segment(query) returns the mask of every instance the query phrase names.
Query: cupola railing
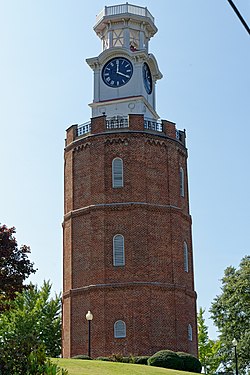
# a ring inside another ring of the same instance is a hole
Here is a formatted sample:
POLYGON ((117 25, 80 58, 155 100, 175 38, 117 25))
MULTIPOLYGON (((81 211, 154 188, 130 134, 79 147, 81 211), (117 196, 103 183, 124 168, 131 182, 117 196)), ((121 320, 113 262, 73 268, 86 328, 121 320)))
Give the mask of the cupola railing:
POLYGON ((147 7, 142 7, 134 5, 128 4, 130 3, 127 3, 118 5, 111 6, 107 6, 97 15, 96 20, 97 24, 103 17, 108 16, 110 16, 127 13, 150 18, 153 23, 154 23, 154 18, 150 12, 148 11, 147 7))

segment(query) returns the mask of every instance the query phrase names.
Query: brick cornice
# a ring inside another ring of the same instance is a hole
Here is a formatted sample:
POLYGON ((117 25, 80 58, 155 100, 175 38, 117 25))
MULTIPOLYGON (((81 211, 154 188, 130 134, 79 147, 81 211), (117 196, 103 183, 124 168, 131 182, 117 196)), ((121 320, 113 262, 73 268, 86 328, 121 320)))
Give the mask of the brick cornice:
POLYGON ((80 137, 76 139, 71 143, 65 147, 65 152, 68 152, 72 150, 76 151, 83 148, 83 147, 90 146, 92 142, 94 142, 97 138, 102 137, 106 138, 105 143, 106 144, 114 142, 117 137, 123 142, 128 141, 131 136, 135 136, 146 137, 145 141, 150 143, 152 145, 159 145, 163 146, 167 148, 168 144, 171 143, 178 145, 178 151, 183 153, 184 156, 187 156, 187 148, 177 139, 172 138, 163 133, 151 131, 130 130, 128 127, 123 129, 111 130, 95 134, 90 134, 80 137))
POLYGON ((152 203, 142 202, 115 202, 113 203, 94 204, 86 207, 85 207, 74 210, 71 211, 64 215, 64 222, 73 218, 76 217, 86 214, 90 213, 92 211, 97 210, 101 210, 105 209, 110 210, 119 210, 139 208, 145 208, 148 210, 156 210, 154 209, 165 210, 175 212, 184 216, 187 220, 191 222, 191 215, 183 213, 181 208, 176 206, 170 205, 164 205, 152 203))
POLYGON ((114 283, 110 283, 90 285, 79 288, 70 289, 69 291, 64 292, 62 297, 65 299, 74 296, 87 292, 98 289, 100 290, 105 289, 112 289, 116 288, 121 289, 128 289, 128 288, 132 289, 140 287, 142 288, 146 287, 160 289, 166 289, 176 291, 181 291, 190 296, 196 299, 197 298, 197 294, 194 290, 189 290, 181 285, 168 283, 156 282, 145 282, 141 281, 143 282, 134 282, 114 283))

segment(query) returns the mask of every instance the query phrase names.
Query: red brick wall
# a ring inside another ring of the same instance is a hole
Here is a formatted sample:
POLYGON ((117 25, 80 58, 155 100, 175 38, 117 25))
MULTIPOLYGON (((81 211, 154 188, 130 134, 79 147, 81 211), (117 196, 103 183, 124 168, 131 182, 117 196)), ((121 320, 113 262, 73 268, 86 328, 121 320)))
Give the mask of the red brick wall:
POLYGON ((129 285, 113 287, 93 287, 86 290, 79 291, 71 296, 72 305, 71 332, 72 347, 70 356, 80 354, 86 354, 88 345, 88 326, 85 317, 86 312, 90 308, 94 316, 91 326, 92 356, 108 356, 114 353, 141 355, 151 355, 157 351, 168 348, 177 351, 190 352, 196 354, 197 351, 195 339, 191 342, 186 339, 187 335, 187 327, 190 322, 194 328, 196 323, 194 319, 195 309, 189 306, 195 306, 195 293, 191 297, 183 290, 165 285, 129 285), (127 337, 120 339, 114 338, 114 325, 115 321, 120 319, 126 322, 127 337))
POLYGON ((101 131, 100 125, 105 116, 96 119, 100 130, 94 134, 73 139, 65 148, 65 204, 64 237, 64 327, 63 353, 65 357, 87 353, 87 322, 84 316, 89 309, 95 315, 92 324, 92 353, 93 357, 118 353, 140 355, 152 354, 156 351, 165 348, 197 354, 196 309, 196 298, 194 286, 191 228, 191 218, 189 212, 187 175, 187 152, 185 147, 175 139, 175 127, 172 123, 171 137, 163 133, 143 132, 143 115, 130 116, 129 127, 125 130, 101 131), (117 234, 123 234, 125 241, 125 267, 113 267, 113 237, 117 234), (122 157, 124 165, 124 188, 112 189, 112 160, 116 157, 122 157), (119 319, 124 320, 127 326, 127 338, 115 340, 113 332, 114 322, 119 319), (183 245, 186 240, 189 252, 189 272, 184 271, 183 245), (180 165, 185 170, 185 197, 180 197, 180 165), (189 323, 193 327, 193 342, 188 340, 187 329, 189 323))
POLYGON ((96 134, 101 133, 105 131, 106 120, 106 116, 98 116, 100 117, 92 118, 91 121, 91 125, 92 131, 91 129, 92 134, 96 134))

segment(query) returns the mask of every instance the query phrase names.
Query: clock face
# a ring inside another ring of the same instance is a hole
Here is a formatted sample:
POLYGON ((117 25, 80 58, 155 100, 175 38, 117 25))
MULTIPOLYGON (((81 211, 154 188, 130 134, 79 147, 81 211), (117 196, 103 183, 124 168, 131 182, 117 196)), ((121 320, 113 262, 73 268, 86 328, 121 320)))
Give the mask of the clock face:
POLYGON ((145 89, 148 94, 151 94, 152 90, 152 78, 151 74, 150 69, 147 63, 144 63, 143 66, 142 71, 143 69, 143 80, 145 89))
POLYGON ((126 84, 131 78, 133 74, 133 68, 132 64, 128 59, 121 57, 116 57, 107 62, 103 68, 102 73, 102 78, 105 84, 111 87, 117 88, 122 86, 126 84))

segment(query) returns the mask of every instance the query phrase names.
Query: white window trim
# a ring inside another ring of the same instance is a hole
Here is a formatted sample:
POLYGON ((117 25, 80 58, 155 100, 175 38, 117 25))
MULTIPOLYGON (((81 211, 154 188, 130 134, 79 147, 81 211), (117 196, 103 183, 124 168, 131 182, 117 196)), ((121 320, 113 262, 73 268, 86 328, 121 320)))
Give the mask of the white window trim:
POLYGON ((189 341, 193 341, 193 338, 192 327, 190 323, 188 326, 188 339, 189 341))
POLYGON ((126 323, 124 321, 120 320, 119 320, 114 323, 114 337, 117 338, 126 338, 126 323))
POLYGON ((183 198, 185 195, 185 188, 184 183, 185 185, 184 171, 182 167, 180 165, 180 174, 179 172, 180 176, 180 194, 183 198))
POLYGON ((185 240, 183 245, 184 265, 184 270, 185 272, 189 272, 189 260, 188 247, 186 242, 185 240))
POLYGON ((124 186, 123 169, 123 160, 120 158, 117 157, 112 160, 112 187, 115 188, 121 188, 124 186), (121 163, 119 166, 121 168, 121 172, 120 170, 117 175, 117 173, 115 173, 115 162, 118 161, 121 163))
POLYGON ((120 234, 116 234, 113 238, 113 265, 116 267, 120 266, 124 266, 125 264, 125 257, 124 240, 124 236, 120 234), (121 254, 119 254, 119 258, 122 258, 122 260, 117 261, 117 257, 115 245, 115 240, 118 236, 122 238, 122 246, 123 246, 121 254))

